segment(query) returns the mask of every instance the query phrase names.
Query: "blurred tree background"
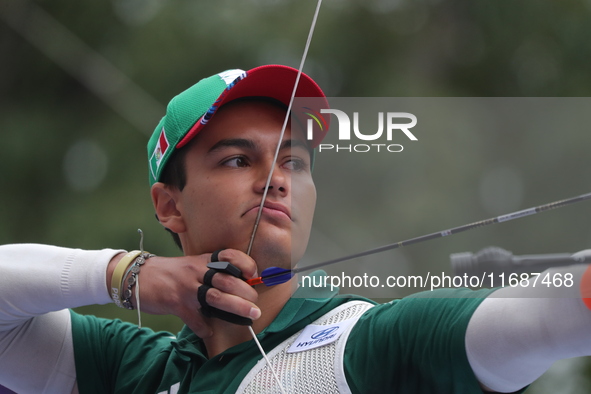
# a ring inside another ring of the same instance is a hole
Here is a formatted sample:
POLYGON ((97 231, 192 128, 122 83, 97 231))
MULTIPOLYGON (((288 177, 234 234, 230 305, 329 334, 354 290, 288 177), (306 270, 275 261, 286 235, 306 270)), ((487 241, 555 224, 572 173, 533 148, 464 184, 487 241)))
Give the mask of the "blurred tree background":
MULTIPOLYGON (((30 242, 91 249, 110 248, 135 249, 138 244, 137 228, 144 229, 146 250, 162 255, 180 254, 153 217, 149 193, 145 144, 171 97, 208 75, 230 68, 248 69, 262 64, 277 63, 298 66, 316 3, 312 0, 189 1, 185 0, 117 0, 79 3, 71 0, 3 0, 0 4, 0 110, 2 190, 0 197, 0 244, 30 242)), ((330 97, 590 97, 591 75, 589 71, 591 24, 591 1, 542 2, 538 1, 398 0, 324 0, 304 72, 316 79, 330 97)), ((306 259, 317 262, 328 252, 356 251, 500 214, 494 202, 508 195, 518 196, 500 208, 520 209, 590 191, 586 152, 590 137, 588 131, 569 132, 569 124, 561 124, 553 134, 534 132, 486 134, 473 130, 455 136, 454 144, 395 158, 392 165, 353 169, 346 159, 318 161, 316 173, 319 200, 313 237, 321 246, 312 248, 306 259), (346 202, 347 196, 333 180, 334 173, 348 171, 364 173, 366 195, 346 202), (326 238, 341 223, 349 223, 343 240, 326 238)), ((587 216, 589 205, 582 205, 526 220, 511 227, 497 227, 388 255, 406 267, 427 267, 436 260, 440 269, 448 270, 448 254, 497 244, 518 254, 572 252, 587 248, 591 237, 587 216)), ((589 363, 583 359, 557 365, 528 393, 589 393, 589 363)), ((81 312, 135 321, 135 314, 110 306, 80 308, 81 312)), ((176 332, 181 325, 176 318, 143 316, 150 327, 176 332)))

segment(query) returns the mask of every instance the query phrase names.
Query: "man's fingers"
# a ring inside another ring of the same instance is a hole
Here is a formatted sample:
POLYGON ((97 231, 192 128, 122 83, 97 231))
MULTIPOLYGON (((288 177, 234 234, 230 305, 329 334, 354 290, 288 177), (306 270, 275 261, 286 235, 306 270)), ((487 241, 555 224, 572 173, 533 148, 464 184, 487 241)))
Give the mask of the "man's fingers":
POLYGON ((258 297, 257 292, 243 280, 256 274, 256 265, 252 259, 242 252, 233 250, 221 250, 213 253, 210 257, 211 262, 206 265, 210 269, 205 272, 202 281, 203 285, 198 288, 197 297, 202 313, 207 317, 215 317, 238 325, 251 325, 253 320, 261 316, 260 309, 254 304, 258 297))
POLYGON ((247 279, 251 279, 257 276, 257 267, 255 261, 251 257, 240 251, 232 249, 225 249, 220 251, 218 255, 218 261, 225 261, 229 262, 240 269, 244 278, 247 279))
POLYGON ((256 302, 258 297, 257 291, 252 287, 242 280, 234 277, 230 275, 218 272, 213 276, 212 281, 212 287, 221 291, 225 293, 237 296, 252 302, 256 302))
POLYGON ((260 309, 253 303, 245 300, 243 296, 237 296, 223 292, 216 288, 212 288, 207 291, 206 298, 207 304, 213 307, 241 316, 255 320, 259 318, 261 314, 260 309))
POLYGON ((228 262, 242 271, 241 279, 222 272, 216 272, 213 276, 209 275, 211 281, 210 288, 205 295, 205 301, 199 301, 198 297, 199 289, 204 283, 204 276, 209 270, 205 265, 212 260, 210 254, 177 258, 160 258, 154 257, 142 270, 142 310, 156 314, 166 314, 170 313, 180 317, 199 337, 205 338, 212 335, 210 326, 211 320, 203 316, 200 310, 201 302, 219 310, 247 319, 254 320, 260 317, 261 311, 255 304, 258 297, 257 291, 247 284, 243 279, 251 278, 256 272, 256 263, 244 253, 237 250, 227 249, 219 253, 218 260, 228 262))

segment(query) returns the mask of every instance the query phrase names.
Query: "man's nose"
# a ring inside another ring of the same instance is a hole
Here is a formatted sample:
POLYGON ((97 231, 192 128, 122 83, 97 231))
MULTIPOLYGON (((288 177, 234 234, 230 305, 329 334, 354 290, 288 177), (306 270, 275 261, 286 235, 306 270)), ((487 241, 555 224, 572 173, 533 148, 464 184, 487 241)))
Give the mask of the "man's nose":
POLYGON ((288 180, 282 169, 277 165, 273 167, 272 175, 269 166, 266 171, 262 171, 262 175, 257 183, 255 187, 259 193, 263 193, 268 181, 268 193, 286 193, 288 189, 288 180), (270 175, 270 181, 268 180, 270 175))
MULTIPOLYGON (((278 189, 280 192, 284 192, 286 190, 285 187, 281 186, 279 186, 278 189)), ((272 190, 274 186, 272 184, 268 186, 269 191, 271 191, 272 190)), ((263 190, 264 192, 264 187, 263 190)))

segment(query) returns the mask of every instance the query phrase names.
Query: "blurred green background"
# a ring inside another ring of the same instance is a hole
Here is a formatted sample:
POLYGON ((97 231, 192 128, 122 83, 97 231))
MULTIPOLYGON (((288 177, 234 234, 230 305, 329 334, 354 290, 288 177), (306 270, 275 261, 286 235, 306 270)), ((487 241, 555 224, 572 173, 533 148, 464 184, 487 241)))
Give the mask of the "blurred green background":
MULTIPOLYGON (((0 4, 0 117, 2 189, 0 197, 0 243, 32 242, 90 249, 110 248, 135 249, 138 244, 137 228, 144 229, 146 250, 162 255, 180 254, 153 216, 148 188, 145 146, 169 99, 201 78, 229 68, 248 69, 268 62, 298 66, 316 3, 311 0, 244 0, 240 1, 116 0, 99 2, 3 0, 0 4)), ((305 69, 332 97, 590 97, 591 1, 564 1, 324 0, 305 69)), ((532 206, 588 192, 591 179, 586 164, 589 133, 561 122, 552 132, 536 133, 535 124, 512 130, 462 130, 434 148, 416 144, 389 163, 354 164, 348 156, 333 158, 319 155, 315 173, 319 196, 312 246, 305 260, 313 262, 532 206), (346 193, 334 174, 363 176, 356 193, 346 193)), ((401 274, 435 268, 449 271, 449 254, 495 245, 511 250, 516 254, 574 252, 587 248, 591 239, 588 202, 570 208, 376 257, 365 263, 395 261, 401 274)), ((589 393, 590 364, 584 359, 560 363, 531 388, 531 393, 589 393)), ((135 314, 110 306, 81 308, 82 312, 135 321, 135 314)), ((176 318, 143 316, 145 325, 176 332, 181 325, 176 318)))

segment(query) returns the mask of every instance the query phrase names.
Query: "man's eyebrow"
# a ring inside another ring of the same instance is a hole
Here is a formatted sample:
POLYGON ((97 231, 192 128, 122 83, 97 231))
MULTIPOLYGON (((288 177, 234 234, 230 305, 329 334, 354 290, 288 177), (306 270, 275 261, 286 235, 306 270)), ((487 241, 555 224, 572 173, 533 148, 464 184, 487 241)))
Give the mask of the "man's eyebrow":
POLYGON ((225 139, 221 140, 212 146, 207 152, 210 153, 228 147, 233 147, 244 148, 252 150, 256 149, 255 143, 248 139, 235 138, 237 139, 225 139))
MULTIPOLYGON (((251 150, 256 150, 257 148, 256 144, 250 139, 234 138, 236 139, 224 139, 219 141, 208 150, 208 154, 209 153, 220 150, 224 148, 230 147, 245 148, 251 150)), ((300 140, 290 139, 283 142, 281 149, 300 147, 310 152, 313 150, 304 142, 300 140)))
POLYGON ((311 159, 314 155, 314 151, 308 144, 303 141, 299 140, 295 140, 289 139, 291 140, 286 140, 283 144, 282 149, 300 147, 304 149, 309 153, 311 159))
POLYGON ((291 148, 300 147, 304 148, 306 150, 310 151, 311 149, 306 143, 300 140, 295 140, 291 139, 285 141, 282 146, 281 149, 291 148))

